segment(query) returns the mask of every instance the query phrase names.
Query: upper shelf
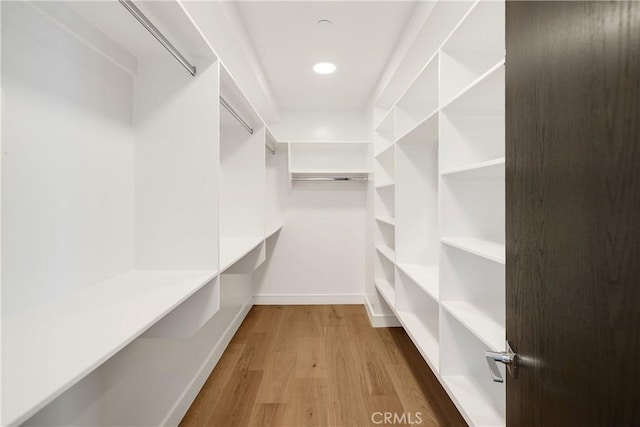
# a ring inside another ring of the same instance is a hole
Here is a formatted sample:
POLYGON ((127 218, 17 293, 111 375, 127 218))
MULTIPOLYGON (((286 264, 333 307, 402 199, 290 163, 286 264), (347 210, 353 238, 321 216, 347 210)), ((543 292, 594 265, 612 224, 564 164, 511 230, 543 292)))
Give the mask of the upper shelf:
MULTIPOLYGON (((169 54, 161 44, 117 1, 87 2, 67 1, 65 2, 40 2, 36 7, 42 9, 60 25, 67 28, 71 33, 79 36, 87 43, 129 72, 136 74, 137 59, 166 58, 169 54), (111 46, 113 42, 122 47, 121 50, 135 57, 133 63, 111 46), (98 35, 100 33, 108 36, 108 40, 98 35)), ((135 1, 135 5, 160 31, 196 68, 210 64, 216 60, 215 54, 180 2, 173 0, 158 2, 135 1)))
POLYGON ((333 173, 346 172, 357 172, 370 171, 369 159, 368 157, 370 146, 370 142, 296 142, 294 143, 289 143, 289 169, 290 173, 323 172, 333 173))
POLYGON ((441 102, 446 103, 454 97, 465 87, 469 85, 505 56, 504 28, 505 24, 505 2, 489 1, 477 1, 472 8, 442 47, 440 64, 442 81, 441 86, 441 102))
POLYGON ((389 139, 393 140, 393 136, 395 127, 395 109, 393 108, 388 111, 380 122, 375 128, 375 131, 380 134, 386 135, 389 139))
POLYGON ((18 424, 24 421, 73 385, 125 346, 215 277, 217 271, 133 271, 88 287, 68 298, 56 301, 23 314, 3 319, 2 332, 2 350, 3 366, 25 367, 25 369, 3 369, 2 420, 3 425, 18 424))
POLYGON ((433 114, 439 107, 438 88, 439 79, 438 74, 438 55, 436 54, 431 59, 415 80, 399 100, 396 107, 396 139, 400 138, 429 116, 433 114))

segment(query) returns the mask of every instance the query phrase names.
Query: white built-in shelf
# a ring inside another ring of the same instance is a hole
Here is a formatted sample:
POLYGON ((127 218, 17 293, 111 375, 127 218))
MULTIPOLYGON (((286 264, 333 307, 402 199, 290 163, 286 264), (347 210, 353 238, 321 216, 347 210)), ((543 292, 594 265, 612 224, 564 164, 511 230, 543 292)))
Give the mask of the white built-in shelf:
POLYGON ((375 132, 382 134, 387 133, 393 133, 394 127, 394 108, 390 108, 386 113, 382 119, 375 128, 375 132))
POLYGON ((406 142, 415 142, 420 141, 425 144, 436 143, 438 140, 438 109, 419 121, 412 127, 400 136, 397 140, 398 143, 406 142))
POLYGON ((381 279, 376 279, 375 282, 376 287, 387 303, 391 308, 395 307, 395 291, 393 285, 389 281, 381 279))
POLYGON ((442 116, 440 127, 442 145, 441 170, 446 171, 454 170, 479 163, 494 161, 505 156, 505 87, 504 80, 506 71, 503 59, 441 110, 442 116))
POLYGON ((457 405, 466 421, 473 426, 504 426, 506 422, 503 414, 494 407, 490 401, 486 400, 487 395, 483 387, 471 376, 455 375, 443 376, 443 383, 449 394, 457 405))
POLYGON ((391 226, 395 226, 395 219, 392 217, 376 217, 376 219, 378 222, 386 224, 391 226))
POLYGON ((132 271, 97 284, 89 286, 69 297, 3 320, 2 331, 2 361, 4 366, 14 368, 3 370, 3 425, 19 424, 57 397, 104 362, 214 278, 218 271, 132 271))
POLYGON ((376 244, 376 250, 386 257, 391 263, 395 263, 395 253, 393 249, 388 246, 382 244, 378 244, 377 246, 376 244))
POLYGON ((254 249, 265 240, 263 236, 257 236, 245 237, 239 236, 237 237, 220 237, 220 272, 223 272, 254 249))
POLYGON ((367 141, 361 142, 289 142, 289 172, 292 174, 369 174, 370 170, 369 157, 371 144, 367 141))
POLYGON ((376 153, 375 156, 376 159, 380 159, 384 157, 389 156, 393 154, 393 144, 391 143, 376 153))
POLYGON ((427 362, 433 371, 437 373, 439 369, 439 344, 438 340, 428 329, 417 315, 409 311, 401 311, 397 310, 396 314, 403 327, 427 362))
MULTIPOLYGON (((504 350, 505 336, 505 326, 471 304, 465 301, 447 301, 440 304, 445 309, 465 327, 470 331, 490 349, 496 351, 500 351, 504 350)), ((501 300, 499 303, 505 304, 501 300)))
POLYGON ((395 186, 395 182, 389 181, 382 181, 384 182, 377 183, 375 186, 376 189, 383 189, 388 190, 386 189, 391 189, 395 186))
POLYGON ((441 110, 446 112, 453 111, 461 113, 468 112, 478 113, 479 112, 491 112, 497 105, 490 101, 496 99, 500 99, 500 97, 496 98, 496 91, 502 87, 502 92, 504 92, 504 87, 505 59, 501 58, 500 60, 474 81, 464 88, 454 97, 441 107, 441 110), (486 107, 492 107, 488 111, 486 107))
POLYGON ((439 80, 438 75, 438 54, 436 53, 430 60, 407 90, 396 103, 395 116, 396 135, 404 135, 427 117, 433 114, 438 108, 439 104, 439 100, 438 96, 439 92, 438 87, 439 80))
POLYGON ((439 280, 438 267, 435 266, 431 267, 407 263, 400 263, 396 266, 411 279, 416 285, 427 293, 430 297, 436 301, 439 301, 439 280))
POLYGON ((505 245, 491 241, 474 238, 456 238, 448 237, 441 239, 442 243, 474 254, 502 264, 505 264, 505 245))
POLYGON ((337 175, 344 176, 354 177, 361 176, 368 176, 371 171, 366 169, 358 170, 342 170, 338 169, 334 170, 328 169, 319 169, 315 170, 291 170, 291 174, 301 177, 308 176, 328 177, 337 175))
POLYGON ((457 175, 472 178, 504 178, 504 174, 505 158, 503 157, 497 159, 481 162, 471 164, 455 168, 452 168, 441 172, 441 175, 446 176, 453 176, 457 175))
POLYGON ((475 80, 500 59, 505 57, 505 7, 504 2, 492 1, 477 1, 443 45, 440 54, 440 71, 441 75, 440 94, 444 102, 450 99, 463 87, 475 80))
POLYGON ((283 225, 281 224, 274 226, 266 230, 266 234, 265 237, 268 238, 269 238, 277 233, 282 229, 283 225))

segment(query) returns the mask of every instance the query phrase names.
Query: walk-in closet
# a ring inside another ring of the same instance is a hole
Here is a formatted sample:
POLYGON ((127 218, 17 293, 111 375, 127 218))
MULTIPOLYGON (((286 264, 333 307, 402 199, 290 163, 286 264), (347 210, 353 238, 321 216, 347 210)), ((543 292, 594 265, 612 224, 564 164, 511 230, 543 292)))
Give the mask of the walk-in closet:
POLYGON ((637 388, 630 379, 638 378, 638 246, 638 115, 640 111, 640 8, 636 2, 418 1, 11 0, 1 2, 1 424, 11 426, 338 426, 413 425, 445 426, 567 425, 633 425, 640 420, 637 388))

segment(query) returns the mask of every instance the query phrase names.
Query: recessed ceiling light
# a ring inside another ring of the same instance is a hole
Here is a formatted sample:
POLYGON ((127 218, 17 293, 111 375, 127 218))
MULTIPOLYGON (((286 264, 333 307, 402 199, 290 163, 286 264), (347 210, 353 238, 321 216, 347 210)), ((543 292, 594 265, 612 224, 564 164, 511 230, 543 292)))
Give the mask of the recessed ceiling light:
POLYGON ((330 62, 319 62, 314 65, 313 68, 314 71, 319 74, 330 74, 336 71, 336 65, 330 62))

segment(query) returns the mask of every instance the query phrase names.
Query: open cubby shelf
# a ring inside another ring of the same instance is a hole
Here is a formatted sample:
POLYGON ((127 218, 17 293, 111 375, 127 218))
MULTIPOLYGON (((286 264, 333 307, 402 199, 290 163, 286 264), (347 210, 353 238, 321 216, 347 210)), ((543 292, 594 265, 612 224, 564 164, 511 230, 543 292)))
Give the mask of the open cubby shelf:
POLYGON ((400 270, 435 301, 439 301, 439 280, 438 267, 436 266, 429 267, 416 264, 402 263, 398 263, 396 267, 400 270))
MULTIPOLYGON (((424 66, 399 99, 388 111, 374 131, 376 142, 374 161, 375 178, 374 205, 377 231, 373 240, 377 250, 375 279, 384 279, 392 288, 394 298, 390 308, 447 391, 469 424, 499 426, 505 424, 505 385, 492 382, 483 355, 484 349, 503 350, 505 337, 505 93, 504 2, 475 1, 451 10, 452 16, 440 16, 442 22, 450 22, 450 32, 434 50, 424 66)), ((436 15, 444 12, 436 7, 436 15)))
POLYGON ((376 279, 375 281, 376 287, 385 300, 389 306, 394 307, 395 305, 395 290, 393 286, 390 281, 385 280, 381 279, 376 279))

